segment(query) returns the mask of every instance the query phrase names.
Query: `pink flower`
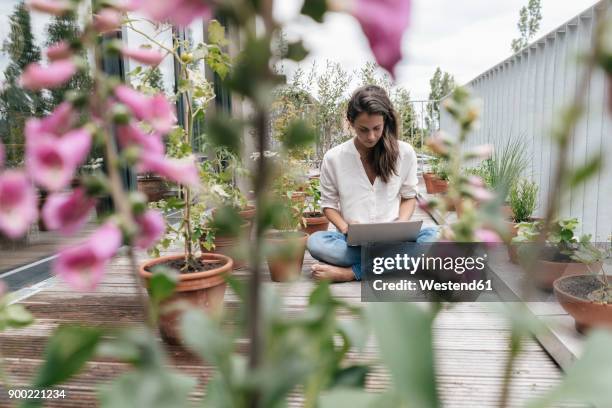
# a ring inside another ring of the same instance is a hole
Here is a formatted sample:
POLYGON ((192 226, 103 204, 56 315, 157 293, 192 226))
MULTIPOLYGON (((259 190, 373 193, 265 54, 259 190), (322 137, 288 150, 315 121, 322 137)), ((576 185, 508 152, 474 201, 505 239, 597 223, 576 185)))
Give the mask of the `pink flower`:
POLYGON ((438 131, 426 140, 426 145, 435 153, 442 156, 447 156, 449 152, 449 147, 452 143, 449 136, 443 131, 438 131))
POLYGON ((134 60, 143 64, 148 65, 154 66, 158 65, 163 61, 164 55, 158 51, 146 48, 131 49, 131 48, 124 47, 120 50, 123 56, 134 60))
POLYGON ((482 228, 478 229, 474 232, 475 241, 478 242, 488 243, 490 244, 499 243, 503 242, 500 236, 494 231, 487 229, 482 228))
POLYGON ((119 30, 122 20, 121 13, 114 9, 106 8, 101 10, 93 16, 93 26, 95 30, 99 33, 105 33, 119 30))
POLYGON ((21 86, 27 89, 34 90, 40 90, 46 88, 55 88, 68 82, 77 71, 77 67, 71 59, 65 59, 61 60, 55 61, 46 66, 43 66, 38 63, 32 63, 27 66, 20 79, 21 86))
POLYGON ((144 0, 109 0, 107 3, 112 7, 120 11, 125 12, 129 12, 138 10, 141 7, 144 0))
POLYGON ((152 97, 149 97, 125 85, 120 85, 115 88, 115 95, 120 102, 127 105, 137 119, 147 121, 151 124, 154 129, 163 134, 168 133, 176 122, 175 111, 163 94, 158 94, 152 97))
POLYGON ((143 214, 135 218, 140 230, 138 235, 134 243, 135 246, 142 249, 147 249, 151 247, 162 237, 165 232, 165 221, 161 213, 155 210, 149 209, 143 214))
POLYGON ((485 185, 483 180, 481 177, 473 175, 470 175, 467 180, 470 185, 476 187, 484 187, 485 185))
POLYGON ((87 196, 83 188, 77 188, 71 194, 55 193, 48 197, 42 212, 42 217, 47 228, 51 230, 59 230, 61 234, 68 235, 72 234, 82 227, 95 205, 95 199, 87 196))
POLYGON ((475 158, 482 159, 486 159, 490 158, 493 153, 494 149, 493 145, 489 144, 484 145, 480 145, 473 148, 466 153, 466 159, 471 159, 475 158))
POLYGON ((58 16, 62 16, 73 9, 71 2, 68 0, 28 0, 27 3, 28 7, 32 10, 39 11, 41 12, 58 16))
POLYGON ((211 18, 212 12, 211 6, 204 0, 150 0, 143 3, 143 11, 153 19, 162 22, 169 21, 182 26, 188 26, 194 19, 203 17, 207 20, 211 18))
POLYGON ((67 102, 63 102, 55 108, 55 110, 48 116, 42 119, 31 118, 27 120, 26 124, 25 133, 27 140, 34 140, 41 134, 50 134, 58 136, 63 134, 71 128, 77 117, 72 105, 67 102))
POLYGON ((23 236, 27 231, 31 223, 37 219, 37 202, 35 190, 24 173, 13 170, 6 170, 0 177, 0 230, 9 238, 14 239, 23 236))
POLYGON ((53 272, 64 280, 74 288, 82 291, 93 290, 102 279, 106 267, 111 258, 115 255, 122 243, 122 234, 119 228, 111 222, 109 222, 102 226, 83 243, 71 248, 61 251, 53 266, 53 272))
POLYGON ((51 61, 55 61, 70 58, 73 54, 72 50, 69 43, 65 41, 60 41, 50 46, 46 51, 47 58, 51 61))
POLYGON ((493 200, 495 198, 495 194, 486 188, 482 187, 471 187, 467 192, 473 199, 479 202, 485 202, 493 200))
POLYGON ((37 184, 51 191, 56 191, 68 185, 79 165, 84 162, 89 152, 92 140, 91 134, 86 129, 76 129, 59 138, 52 135, 43 133, 39 134, 35 133, 26 134, 26 166, 29 174, 37 184))
POLYGON ((137 146, 142 150, 143 154, 163 155, 165 149, 160 135, 156 133, 151 134, 147 134, 140 129, 137 125, 130 123, 130 124, 117 127, 118 139, 122 147, 137 146))
POLYGON ((402 59, 401 47, 402 37, 405 31, 408 26, 410 14, 410 0, 357 0, 353 13, 359 22, 367 38, 378 64, 394 75, 395 66, 402 59))
POLYGON ((178 183, 194 187, 198 186, 199 182, 199 172, 193 158, 179 159, 170 159, 160 155, 149 155, 145 154, 141 158, 138 168, 139 172, 153 172, 158 174, 165 178, 178 183))

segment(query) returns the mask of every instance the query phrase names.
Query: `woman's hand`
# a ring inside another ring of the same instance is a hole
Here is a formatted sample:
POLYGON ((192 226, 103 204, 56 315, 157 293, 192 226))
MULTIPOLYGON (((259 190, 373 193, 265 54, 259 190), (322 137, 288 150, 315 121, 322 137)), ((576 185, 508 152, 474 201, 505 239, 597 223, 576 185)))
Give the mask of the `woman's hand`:
POLYGON ((348 230, 350 224, 359 224, 359 221, 353 220, 347 220, 349 221, 345 223, 345 227, 339 231, 345 235, 347 234, 348 230))

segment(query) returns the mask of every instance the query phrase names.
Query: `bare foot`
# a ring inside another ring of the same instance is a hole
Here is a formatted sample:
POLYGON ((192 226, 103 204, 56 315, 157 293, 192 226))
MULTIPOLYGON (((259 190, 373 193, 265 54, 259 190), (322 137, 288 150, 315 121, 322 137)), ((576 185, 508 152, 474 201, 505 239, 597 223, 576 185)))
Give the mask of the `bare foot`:
POLYGON ((312 272, 312 278, 316 280, 330 280, 333 282, 346 282, 350 281, 355 280, 355 277, 351 267, 343 267, 335 266, 323 263, 317 263, 311 266, 312 272))

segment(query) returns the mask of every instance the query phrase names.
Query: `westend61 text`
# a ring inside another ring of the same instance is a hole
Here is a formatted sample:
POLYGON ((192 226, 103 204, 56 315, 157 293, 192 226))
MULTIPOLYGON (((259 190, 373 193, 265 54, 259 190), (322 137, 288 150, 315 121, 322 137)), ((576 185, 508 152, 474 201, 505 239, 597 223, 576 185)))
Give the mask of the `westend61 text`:
POLYGON ((414 281, 402 280, 395 282, 386 282, 380 279, 373 281, 373 288, 377 291, 415 291, 419 289, 423 291, 493 291, 491 280, 482 280, 467 282, 438 282, 434 280, 419 280, 418 283, 414 281))

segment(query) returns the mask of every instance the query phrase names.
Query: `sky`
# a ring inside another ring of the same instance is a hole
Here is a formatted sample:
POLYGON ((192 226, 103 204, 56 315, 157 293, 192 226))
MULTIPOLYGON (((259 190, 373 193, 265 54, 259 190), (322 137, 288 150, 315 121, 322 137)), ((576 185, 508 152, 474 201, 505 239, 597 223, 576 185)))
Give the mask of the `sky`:
MULTIPOLYGON (((520 8, 527 4, 527 0, 414 0, 410 27, 403 40, 402 47, 404 58, 396 68, 397 84, 409 90, 414 100, 427 99, 429 92, 429 81, 437 67, 454 75, 457 83, 464 84, 508 57, 512 54, 510 46, 512 39, 518 37, 517 23, 520 8)), ((286 23, 288 39, 301 37, 311 52, 310 56, 299 64, 307 68, 315 61, 322 68, 327 60, 339 62, 347 72, 354 72, 366 63, 374 60, 358 24, 351 16, 337 13, 328 13, 322 26, 305 17, 295 18, 303 2, 299 0, 284 0, 276 2, 275 16, 286 23)), ((542 0, 542 21, 536 39, 552 31, 597 2, 596 0, 542 0)), ((290 77, 298 64, 287 63, 285 73, 290 77)))
MULTIPOLYGON (((414 100, 426 100, 429 93, 429 80, 438 66, 453 75, 459 84, 465 83, 511 55, 510 44, 512 39, 518 36, 516 25, 520 9, 528 0, 413 0, 411 25, 404 37, 402 46, 404 57, 396 69, 397 83, 410 91, 414 100)), ((304 0, 276 0, 275 5, 275 16, 286 24, 288 38, 302 37, 312 54, 301 65, 309 68, 314 60, 322 68, 327 60, 339 62, 346 71, 353 73, 373 58, 358 24, 350 15, 329 12, 320 26, 306 17, 297 17, 304 0)), ((596 0, 542 0, 543 19, 536 39, 548 33, 597 2, 596 0)), ((8 33, 8 18, 18 0, 0 0, 0 42, 4 41, 8 33)), ((44 32, 49 17, 33 12, 34 34, 39 44, 44 43, 44 32)), ((289 78, 297 65, 290 62, 284 64, 289 78)), ((8 58, 0 53, 0 72, 4 71, 8 58)), ((355 81, 350 88, 357 86, 355 81)))

